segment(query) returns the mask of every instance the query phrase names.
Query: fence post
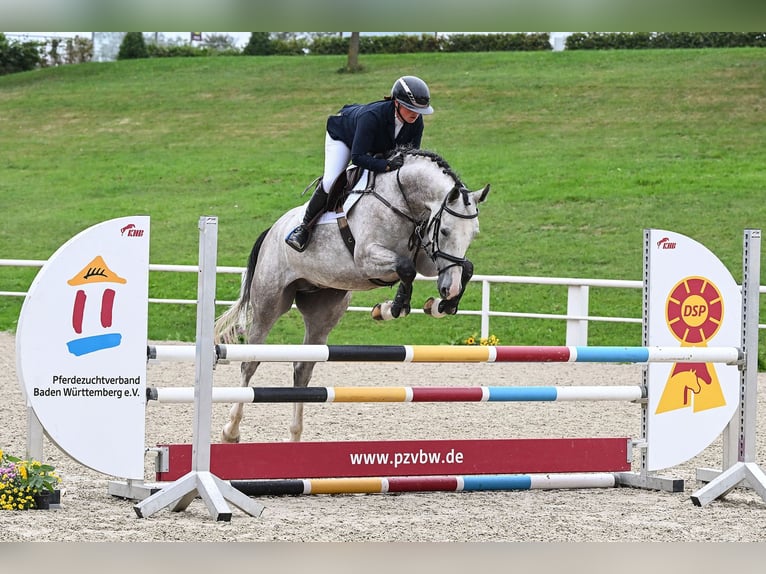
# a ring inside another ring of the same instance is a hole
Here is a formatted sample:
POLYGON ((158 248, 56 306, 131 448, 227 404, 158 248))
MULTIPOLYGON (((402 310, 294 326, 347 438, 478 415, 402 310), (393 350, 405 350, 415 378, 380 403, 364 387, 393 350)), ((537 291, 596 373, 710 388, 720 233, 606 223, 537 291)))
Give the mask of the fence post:
MULTIPOLYGON (((585 285, 570 285, 568 289, 567 312, 567 316, 588 317, 589 301, 589 286, 585 285)), ((587 319, 571 319, 567 319, 566 340, 566 344, 570 346, 583 346, 588 344, 588 323, 587 319)))
POLYGON ((481 313, 481 326, 480 330, 481 332, 480 337, 487 340, 489 336, 490 293, 490 282, 486 279, 482 281, 482 290, 481 313))

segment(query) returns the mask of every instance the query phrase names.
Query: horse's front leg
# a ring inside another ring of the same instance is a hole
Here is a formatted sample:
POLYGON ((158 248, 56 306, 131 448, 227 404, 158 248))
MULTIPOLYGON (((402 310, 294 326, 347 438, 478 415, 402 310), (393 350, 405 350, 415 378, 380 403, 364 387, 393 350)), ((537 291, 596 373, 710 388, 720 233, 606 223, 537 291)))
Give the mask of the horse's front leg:
POLYGON ((416 270, 414 264, 411 260, 406 260, 402 259, 397 266, 396 271, 400 279, 399 287, 393 300, 378 304, 372 309, 372 317, 376 320, 389 320, 407 316, 411 310, 411 300, 413 289, 413 285, 416 275, 416 270))
POLYGON ((458 308, 460 301, 473 274, 474 266, 469 260, 465 260, 462 265, 461 283, 461 287, 457 296, 450 299, 444 299, 431 297, 424 303, 424 312, 429 315, 438 318, 448 315, 453 315, 457 313, 458 308))

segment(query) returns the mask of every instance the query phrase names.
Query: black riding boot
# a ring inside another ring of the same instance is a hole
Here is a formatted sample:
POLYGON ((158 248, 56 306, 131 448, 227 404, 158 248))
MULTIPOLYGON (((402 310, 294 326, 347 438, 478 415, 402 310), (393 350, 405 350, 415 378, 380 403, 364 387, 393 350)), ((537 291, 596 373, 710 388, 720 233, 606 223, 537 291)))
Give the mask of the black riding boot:
POLYGON ((306 248, 310 240, 311 234, 311 230, 319 217, 326 208, 328 199, 328 195, 320 185, 314 192, 308 203, 302 223, 293 230, 285 239, 286 243, 298 252, 303 252, 306 248))

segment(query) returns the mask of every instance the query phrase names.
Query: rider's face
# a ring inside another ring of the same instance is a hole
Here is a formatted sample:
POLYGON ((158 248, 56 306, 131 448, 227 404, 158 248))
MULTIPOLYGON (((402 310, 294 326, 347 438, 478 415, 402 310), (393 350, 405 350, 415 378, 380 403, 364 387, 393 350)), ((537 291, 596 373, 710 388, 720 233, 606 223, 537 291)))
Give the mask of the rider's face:
POLYGON ((397 106, 398 112, 402 120, 410 124, 416 121, 420 114, 416 112, 410 110, 401 105, 397 102, 397 106))

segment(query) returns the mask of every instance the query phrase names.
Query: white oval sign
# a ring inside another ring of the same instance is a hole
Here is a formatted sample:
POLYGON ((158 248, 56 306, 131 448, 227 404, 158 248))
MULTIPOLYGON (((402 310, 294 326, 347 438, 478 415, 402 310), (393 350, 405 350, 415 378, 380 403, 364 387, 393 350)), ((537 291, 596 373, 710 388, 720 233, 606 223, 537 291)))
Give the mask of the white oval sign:
MULTIPOLYGON (((662 230, 650 230, 648 250, 648 345, 667 347, 741 347, 741 295, 740 288, 722 262, 703 245, 681 234, 662 230)), ((740 373, 736 365, 701 363, 656 363, 648 365, 648 403, 647 438, 649 444, 647 466, 649 470, 658 470, 679 464, 698 454, 716 439, 730 421, 739 404, 740 373)))
POLYGON ((106 221, 83 231, 65 244, 46 262, 31 285, 21 310, 16 337, 17 371, 23 394, 49 437, 60 449, 85 466, 112 476, 133 479, 144 479, 144 442, 148 297, 149 237, 150 220, 148 216, 131 216, 106 221))

